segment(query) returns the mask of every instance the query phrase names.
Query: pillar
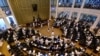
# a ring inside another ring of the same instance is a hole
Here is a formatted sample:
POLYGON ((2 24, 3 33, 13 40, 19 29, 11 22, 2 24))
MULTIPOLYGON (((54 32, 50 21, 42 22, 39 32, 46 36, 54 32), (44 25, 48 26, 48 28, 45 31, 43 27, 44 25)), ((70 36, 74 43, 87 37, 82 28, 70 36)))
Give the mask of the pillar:
POLYGON ((58 13, 58 6, 59 0, 57 0, 56 7, 56 13, 55 17, 56 19, 58 15, 57 11, 58 13))
POLYGON ((71 19, 72 14, 75 3, 75 0, 73 0, 73 3, 70 11, 69 18, 67 19, 71 19))
POLYGON ((92 29, 96 28, 96 27, 100 20, 100 17, 99 14, 96 20, 93 25, 92 25, 90 29, 92 29))
POLYGON ((11 28, 11 26, 7 20, 6 17, 3 17, 3 19, 7 27, 7 28, 11 28))
POLYGON ((85 1, 87 0, 83 0, 80 10, 78 13, 78 15, 76 21, 77 22, 80 20, 81 12, 85 4, 85 1))
POLYGON ((49 0, 50 4, 49 2, 49 19, 51 19, 51 0, 49 0))

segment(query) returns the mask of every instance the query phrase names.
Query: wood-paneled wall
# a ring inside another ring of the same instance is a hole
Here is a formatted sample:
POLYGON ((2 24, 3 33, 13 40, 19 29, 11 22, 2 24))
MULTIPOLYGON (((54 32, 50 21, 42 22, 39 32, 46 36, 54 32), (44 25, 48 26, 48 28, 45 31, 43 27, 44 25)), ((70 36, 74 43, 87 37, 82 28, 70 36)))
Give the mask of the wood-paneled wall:
POLYGON ((49 19, 49 0, 9 0, 9 2, 11 6, 16 18, 18 22, 18 24, 22 24, 30 22, 32 22, 33 18, 34 17, 32 16, 37 17, 38 13, 39 15, 42 19, 49 19), (32 6, 32 4, 37 4, 38 8, 37 6, 38 9, 37 12, 34 12, 32 6))

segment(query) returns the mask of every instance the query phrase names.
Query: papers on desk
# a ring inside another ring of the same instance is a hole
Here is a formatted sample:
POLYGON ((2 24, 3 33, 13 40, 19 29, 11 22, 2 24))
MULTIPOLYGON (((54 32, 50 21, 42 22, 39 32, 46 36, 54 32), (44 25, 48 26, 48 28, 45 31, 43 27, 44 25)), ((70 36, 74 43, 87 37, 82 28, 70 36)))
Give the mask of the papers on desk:
POLYGON ((0 41, 0 47, 2 47, 3 43, 4 42, 0 41))
POLYGON ((28 50, 26 49, 28 48, 23 48, 24 51, 28 50))
POLYGON ((1 51, 0 54, 1 55, 2 55, 1 51))
POLYGON ((47 48, 45 46, 42 48, 47 48))
POLYGON ((98 51, 100 51, 100 46, 99 46, 95 49, 98 51))

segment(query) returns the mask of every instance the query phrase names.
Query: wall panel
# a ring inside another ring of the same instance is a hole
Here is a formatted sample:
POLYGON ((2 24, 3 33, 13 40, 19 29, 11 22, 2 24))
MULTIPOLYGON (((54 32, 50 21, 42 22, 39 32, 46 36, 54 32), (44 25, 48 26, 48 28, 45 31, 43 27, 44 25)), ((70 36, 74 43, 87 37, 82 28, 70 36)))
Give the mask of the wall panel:
POLYGON ((32 22, 33 18, 34 17, 32 16, 37 17, 38 13, 42 19, 49 19, 49 0, 9 0, 10 4, 12 8, 16 18, 19 24, 24 24, 25 23, 32 22), (37 6, 38 10, 35 12, 33 11, 32 4, 37 4, 38 8, 37 6))

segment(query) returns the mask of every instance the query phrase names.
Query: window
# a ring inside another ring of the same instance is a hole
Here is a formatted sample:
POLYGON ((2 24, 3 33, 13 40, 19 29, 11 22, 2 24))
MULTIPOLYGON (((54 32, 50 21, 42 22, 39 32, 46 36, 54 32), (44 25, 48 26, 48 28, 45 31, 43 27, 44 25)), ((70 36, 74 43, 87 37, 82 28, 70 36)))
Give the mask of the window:
POLYGON ((74 7, 76 8, 80 8, 82 4, 83 0, 75 0, 75 4, 74 7))
POLYGON ((7 0, 0 0, 0 7, 1 7, 4 12, 5 10, 6 15, 11 15, 11 12, 7 3, 7 0))
POLYGON ((68 18, 69 17, 69 13, 71 12, 67 12, 63 11, 64 12, 60 12, 58 15, 59 18, 68 18))
POLYGON ((85 3, 84 8, 95 9, 100 9, 100 0, 86 0, 85 3))
POLYGON ((56 6, 57 0, 50 0, 51 2, 51 12, 53 13, 54 12, 55 14, 56 10, 56 6))
POLYGON ((0 18, 0 33, 1 33, 7 29, 6 25, 3 19, 4 18, 0 18))
POLYGON ((92 15, 84 14, 82 13, 80 17, 80 21, 82 21, 86 22, 90 25, 92 25, 95 21, 97 17, 98 16, 92 15))
POLYGON ((78 12, 77 14, 77 12, 73 12, 71 17, 72 19, 76 19, 77 17, 78 12))
POLYGON ((73 0, 59 0, 58 2, 58 6, 61 7, 72 7, 73 0))

